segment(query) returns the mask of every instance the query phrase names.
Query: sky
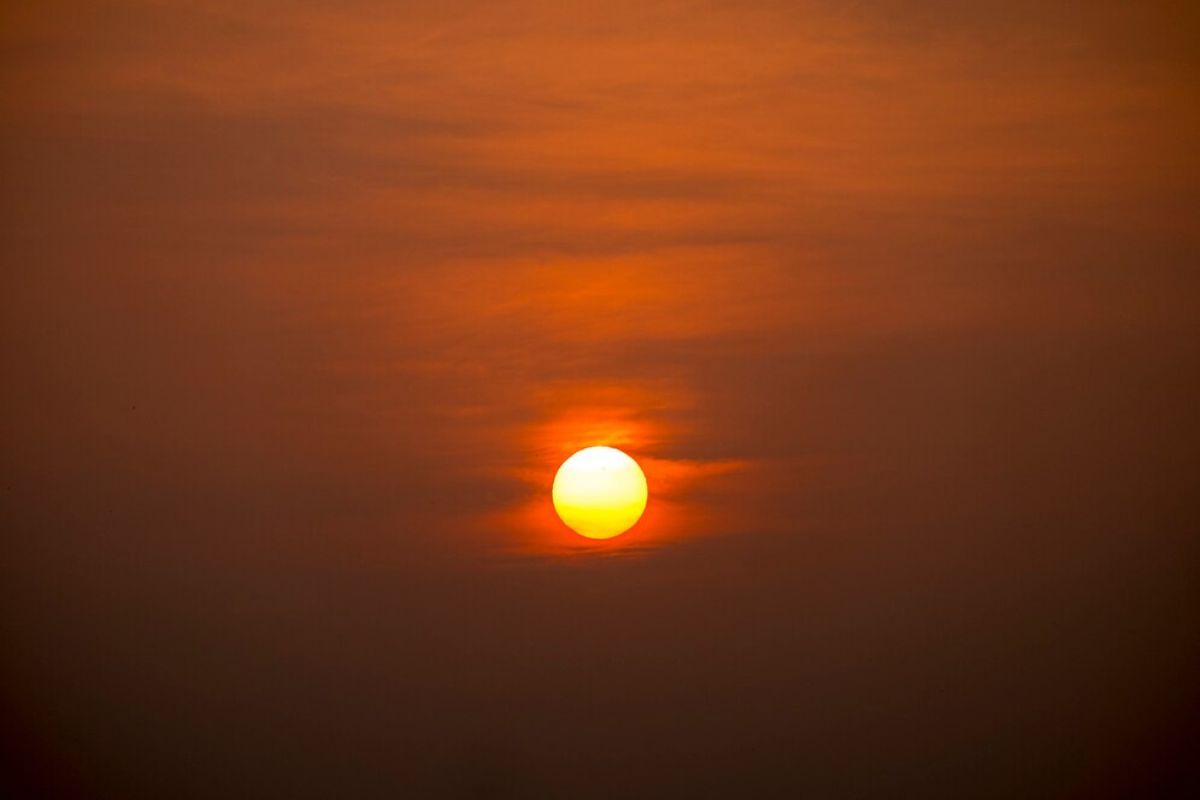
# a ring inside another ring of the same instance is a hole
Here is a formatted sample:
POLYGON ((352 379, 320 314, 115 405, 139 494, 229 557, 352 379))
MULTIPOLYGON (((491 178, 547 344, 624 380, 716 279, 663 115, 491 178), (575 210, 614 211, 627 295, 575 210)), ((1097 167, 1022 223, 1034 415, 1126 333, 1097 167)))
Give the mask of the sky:
POLYGON ((418 797, 477 798, 752 797, 1167 797, 1197 776, 1189 760, 1200 714, 1200 521, 1194 497, 1200 466, 1200 227, 1200 14, 1187 2, 744 1, 494 2, 49 0, 0 7, 0 528, 0 717, 6 781, 24 797, 418 797), (651 491, 646 516, 629 534, 599 545, 576 536, 554 517, 549 490, 558 463, 591 443, 622 447, 643 465, 651 491))

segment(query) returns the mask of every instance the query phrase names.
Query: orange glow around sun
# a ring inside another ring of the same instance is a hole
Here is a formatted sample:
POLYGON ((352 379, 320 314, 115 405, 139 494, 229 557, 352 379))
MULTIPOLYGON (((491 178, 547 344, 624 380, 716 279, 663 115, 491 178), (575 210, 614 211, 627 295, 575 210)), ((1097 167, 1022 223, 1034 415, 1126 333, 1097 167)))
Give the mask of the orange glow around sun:
POLYGON ((566 525, 580 535, 590 539, 608 539, 618 536, 633 527, 641 517, 647 505, 648 491, 645 475, 635 460, 620 450, 605 446, 593 446, 576 452, 561 465, 553 481, 552 498, 556 513, 566 525))

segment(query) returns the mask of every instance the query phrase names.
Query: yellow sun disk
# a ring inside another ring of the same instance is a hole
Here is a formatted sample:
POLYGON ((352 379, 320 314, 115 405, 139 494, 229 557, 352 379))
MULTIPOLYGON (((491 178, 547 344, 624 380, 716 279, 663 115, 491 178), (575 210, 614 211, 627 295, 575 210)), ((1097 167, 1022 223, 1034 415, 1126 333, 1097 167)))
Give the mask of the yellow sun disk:
POLYGON ((561 465, 554 479, 552 497, 556 512, 566 525, 584 537, 595 539, 608 539, 624 533, 639 520, 646 507, 648 494, 645 476, 636 461, 621 451, 610 447, 598 446, 584 449, 574 454, 561 465))

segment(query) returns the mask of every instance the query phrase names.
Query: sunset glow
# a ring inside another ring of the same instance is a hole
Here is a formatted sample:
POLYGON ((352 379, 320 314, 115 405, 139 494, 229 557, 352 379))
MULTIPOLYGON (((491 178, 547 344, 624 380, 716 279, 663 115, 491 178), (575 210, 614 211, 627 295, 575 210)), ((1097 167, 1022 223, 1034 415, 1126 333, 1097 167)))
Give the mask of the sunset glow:
POLYGON ((699 800, 706 798, 1200 798, 1200 536, 1200 3, 1177 0, 401 0, 16 0, 0 5, 0 521, 4 540, 0 645, 0 795, 37 800, 128 798, 699 800))
POLYGON ((582 536, 592 539, 607 539, 620 535, 635 525, 645 511, 648 495, 646 479, 637 462, 621 451, 611 447, 597 446, 579 451, 566 460, 557 472, 552 489, 553 502, 558 515, 567 526, 582 536))

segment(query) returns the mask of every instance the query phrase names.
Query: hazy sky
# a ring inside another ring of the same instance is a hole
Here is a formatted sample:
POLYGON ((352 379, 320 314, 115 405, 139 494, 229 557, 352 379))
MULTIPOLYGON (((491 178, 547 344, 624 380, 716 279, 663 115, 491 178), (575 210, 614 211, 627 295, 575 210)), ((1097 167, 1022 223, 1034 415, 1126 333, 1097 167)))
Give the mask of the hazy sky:
POLYGON ((3 731, 11 781, 36 796, 207 797, 1151 797, 1179 784, 1200 707, 1199 513, 1200 385, 1200 15, 1186 2, 474 2, 37 1, 0 9, 1 320, 3 731), (593 442, 622 446, 646 467, 652 502, 641 525, 605 547, 581 541, 553 518, 548 489, 558 462, 593 442))

